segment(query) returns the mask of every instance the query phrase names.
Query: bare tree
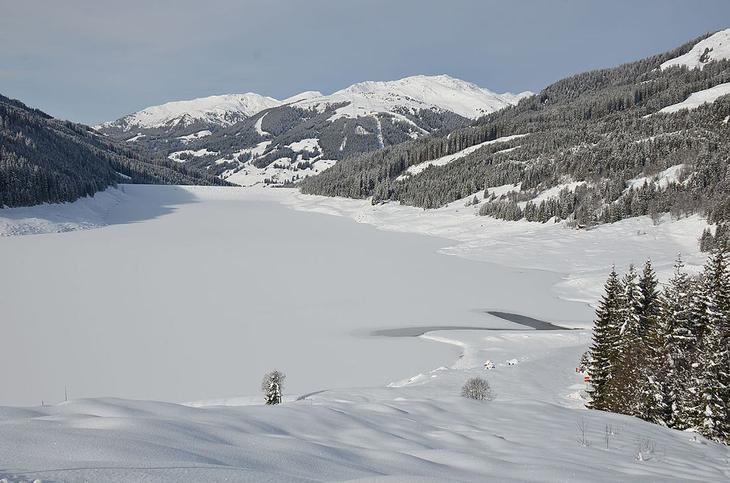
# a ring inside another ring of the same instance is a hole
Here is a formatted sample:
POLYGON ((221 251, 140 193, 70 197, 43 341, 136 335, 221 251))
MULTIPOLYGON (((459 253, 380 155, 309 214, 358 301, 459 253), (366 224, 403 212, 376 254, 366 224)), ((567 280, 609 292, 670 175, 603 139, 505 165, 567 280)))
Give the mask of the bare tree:
POLYGON ((265 403, 268 405, 273 405, 280 404, 282 400, 283 382, 286 377, 284 373, 277 370, 275 370, 266 374, 263 379, 261 387, 265 397, 265 403))
POLYGON ((491 400, 495 398, 487 381, 480 377, 475 377, 467 380, 462 389, 462 396, 468 398, 478 400, 491 400))
POLYGON ((586 447, 590 446, 590 442, 587 438, 587 434, 588 426, 584 418, 582 418, 578 421, 577 426, 579 433, 577 440, 582 446, 586 447))

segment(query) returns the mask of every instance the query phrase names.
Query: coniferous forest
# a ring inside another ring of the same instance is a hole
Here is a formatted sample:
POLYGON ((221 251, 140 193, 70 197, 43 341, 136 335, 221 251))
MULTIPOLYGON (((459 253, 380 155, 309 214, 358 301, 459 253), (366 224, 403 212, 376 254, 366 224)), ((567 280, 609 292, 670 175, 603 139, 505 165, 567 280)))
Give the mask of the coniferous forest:
POLYGON ((730 60, 714 61, 697 70, 684 67, 659 68, 662 63, 688 52, 701 38, 668 52, 617 67, 578 74, 559 81, 513 106, 482 117, 471 126, 438 135, 427 136, 374 152, 349 157, 318 176, 304 180, 300 185, 303 193, 360 198, 372 197, 373 204, 389 200, 425 208, 436 208, 482 191, 479 213, 503 219, 542 222, 568 220, 585 227, 636 216, 669 213, 676 218, 695 213, 706 215, 711 224, 730 220, 730 192, 727 160, 730 155, 730 95, 691 110, 660 114, 661 109, 684 101, 692 93, 730 82, 730 60), (431 166, 415 175, 403 175, 409 167, 455 153, 484 142, 518 134, 526 136, 503 143, 488 144, 454 162, 441 166, 431 166), (677 179, 662 187, 651 181, 651 176, 673 167, 678 167, 677 179), (572 182, 579 186, 561 190, 556 198, 535 200, 540 192, 572 182), (490 188, 514 184, 514 190, 496 198, 490 188), (643 177, 648 180, 643 183, 630 183, 643 177))
POLYGON ((730 276, 727 247, 721 246, 711 252, 701 274, 692 276, 685 272, 681 259, 677 258, 673 276, 661 289, 650 262, 646 263, 640 274, 633 267, 622 277, 613 269, 605 285, 605 293, 597 309, 589 360, 591 408, 635 416, 648 421, 682 430, 693 429, 716 441, 730 443, 730 276))
POLYGON ((69 202, 95 193, 119 182, 127 183, 225 185, 225 181, 165 159, 148 159, 133 149, 99 134, 85 125, 55 119, 39 110, 30 108, 18 101, 0 96, 0 207, 28 206, 46 202, 69 202))

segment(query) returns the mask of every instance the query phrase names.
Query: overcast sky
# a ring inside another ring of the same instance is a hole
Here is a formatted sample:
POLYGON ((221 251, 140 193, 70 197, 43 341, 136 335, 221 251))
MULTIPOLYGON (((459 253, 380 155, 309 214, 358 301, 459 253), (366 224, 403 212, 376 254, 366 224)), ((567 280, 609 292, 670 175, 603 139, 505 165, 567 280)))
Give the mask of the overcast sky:
POLYGON ((256 92, 281 99, 307 89, 331 92, 363 80, 389 80, 415 74, 449 74, 497 91, 537 90, 569 74, 614 65, 671 49, 704 33, 730 27, 730 0, 521 0, 202 0, 58 0, 0 0, 0 94, 20 99, 55 116, 91 124, 113 119, 148 106, 168 101, 225 93, 256 92))

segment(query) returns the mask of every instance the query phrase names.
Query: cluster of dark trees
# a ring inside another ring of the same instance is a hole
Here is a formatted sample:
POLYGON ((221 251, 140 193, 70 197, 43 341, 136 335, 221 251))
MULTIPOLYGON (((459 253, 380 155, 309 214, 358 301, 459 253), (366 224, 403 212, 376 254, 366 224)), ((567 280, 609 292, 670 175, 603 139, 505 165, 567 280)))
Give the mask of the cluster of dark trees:
POLYGON ((135 151, 115 141, 105 138, 86 126, 56 119, 38 110, 29 108, 18 101, 0 96, 0 207, 28 206, 48 202, 69 202, 95 193, 119 182, 129 183, 184 184, 228 184, 219 179, 167 160, 148 160, 135 151))
POLYGON ((302 181, 301 188, 304 193, 359 198, 372 197, 373 204, 387 199, 418 207, 435 208, 485 189, 484 198, 490 206, 482 207, 482 214, 508 219, 539 221, 572 219, 577 224, 588 226, 640 215, 671 213, 676 216, 699 212, 708 216, 713 223, 730 219, 730 122, 730 95, 699 108, 668 114, 658 113, 659 109, 685 100, 689 94, 730 81, 730 61, 710 62, 701 69, 690 70, 684 67, 660 68, 661 63, 687 52, 700 38, 675 50, 621 66, 579 74, 560 81, 516 105, 483 117, 472 126, 417 139, 378 151, 348 157, 320 175, 302 181), (521 139, 489 145, 444 166, 427 168, 417 175, 396 181, 410 166, 458 152, 482 142, 516 134, 529 134, 521 139), (679 179, 667 186, 648 181, 645 185, 631 187, 630 180, 654 175, 679 164, 684 166, 679 179), (544 191, 567 181, 584 182, 575 190, 561 193, 558 199, 518 205, 544 191), (490 188, 509 184, 520 184, 520 193, 489 201, 490 188))
POLYGON ((607 279, 604 295, 597 310, 589 364, 591 408, 627 414, 676 429, 694 429, 711 439, 730 444, 730 273, 728 269, 728 253, 724 246, 711 253, 701 274, 693 278, 684 271, 682 262, 678 258, 673 276, 661 292, 651 265, 648 261, 640 275, 632 268, 621 278, 614 269, 607 279))

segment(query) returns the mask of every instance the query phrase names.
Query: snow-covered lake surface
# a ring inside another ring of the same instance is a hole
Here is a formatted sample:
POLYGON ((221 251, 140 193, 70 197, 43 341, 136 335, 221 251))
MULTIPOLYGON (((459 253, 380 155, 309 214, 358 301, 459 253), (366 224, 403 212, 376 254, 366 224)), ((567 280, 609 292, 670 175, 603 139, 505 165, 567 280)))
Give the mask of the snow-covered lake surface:
POLYGON ((304 196, 290 190, 249 190, 230 188, 123 186, 75 203, 0 211, 0 233, 25 236, 0 237, 3 349, 0 353, 0 481, 200 481, 299 482, 352 480, 385 482, 510 481, 728 481, 730 449, 689 432, 674 431, 629 417, 584 409, 584 376, 573 369, 591 340, 589 330, 531 330, 504 318, 545 328, 544 321, 567 327, 589 327, 593 312, 585 301, 595 300, 610 264, 640 263, 649 255, 664 276, 678 251, 694 266, 701 261, 695 241, 705 222, 696 217, 675 221, 638 218, 588 231, 564 229, 561 225, 499 221, 477 216, 462 200, 429 212, 395 204, 371 206, 369 202, 304 196), (262 406, 258 387, 263 372, 274 367, 287 372, 284 405, 262 406), (458 396, 462 383, 470 376, 486 377, 496 394, 494 401, 476 402, 458 396), (66 385, 71 400, 59 403, 66 385), (473 330, 469 327, 511 330, 473 330))
POLYGON ((585 304, 559 301, 550 290, 560 276, 540 271, 527 278, 521 270, 440 255, 436 251, 448 244, 446 240, 410 234, 386 232, 342 218, 296 211, 240 189, 123 186, 103 215, 109 225, 98 229, 0 238, 0 291, 3 295, 3 349, 0 353, 0 366, 14 369, 4 373, 0 405, 28 405, 60 401, 67 386, 71 398, 111 396, 181 402, 256 393, 263 372, 276 367, 288 373, 288 390, 297 394, 333 387, 379 385, 448 363, 458 354, 447 345, 413 339, 369 338, 372 330, 416 326, 466 326, 509 327, 515 325, 482 312, 487 309, 505 310, 557 321, 590 321, 591 311, 585 304))

